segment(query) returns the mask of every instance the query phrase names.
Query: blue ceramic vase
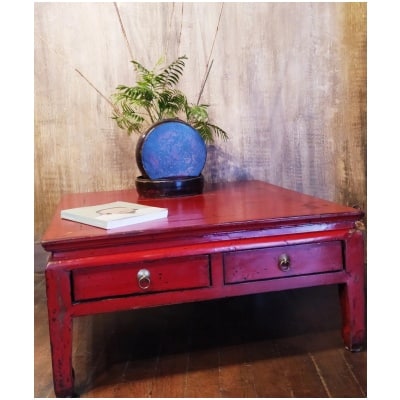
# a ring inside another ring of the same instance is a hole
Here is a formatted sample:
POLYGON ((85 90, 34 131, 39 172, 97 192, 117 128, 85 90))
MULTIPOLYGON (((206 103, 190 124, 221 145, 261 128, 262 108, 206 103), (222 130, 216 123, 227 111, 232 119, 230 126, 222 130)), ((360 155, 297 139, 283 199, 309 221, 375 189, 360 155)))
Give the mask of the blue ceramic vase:
POLYGON ((207 154, 206 144, 198 131, 184 121, 177 119, 166 119, 153 125, 139 138, 136 148, 136 161, 142 175, 136 179, 136 186, 140 194, 150 197, 159 197, 198 194, 202 192, 204 180, 201 174, 206 162, 207 154))

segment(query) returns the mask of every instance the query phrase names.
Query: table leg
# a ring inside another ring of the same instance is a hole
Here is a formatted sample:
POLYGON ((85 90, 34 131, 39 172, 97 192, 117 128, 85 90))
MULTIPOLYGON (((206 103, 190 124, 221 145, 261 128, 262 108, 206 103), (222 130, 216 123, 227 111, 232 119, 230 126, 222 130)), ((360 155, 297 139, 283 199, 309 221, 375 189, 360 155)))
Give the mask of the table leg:
POLYGON ((54 392, 57 397, 76 397, 74 393, 74 381, 72 363, 72 327, 71 304, 71 293, 69 276, 69 272, 46 269, 46 276, 47 301, 48 309, 49 329, 50 339, 53 374, 54 392))
POLYGON ((361 231, 354 231, 346 242, 346 253, 345 264, 348 275, 348 282, 339 285, 339 290, 342 312, 342 335, 346 349, 354 352, 362 350, 365 339, 365 282, 364 259, 364 246, 363 235, 361 231))

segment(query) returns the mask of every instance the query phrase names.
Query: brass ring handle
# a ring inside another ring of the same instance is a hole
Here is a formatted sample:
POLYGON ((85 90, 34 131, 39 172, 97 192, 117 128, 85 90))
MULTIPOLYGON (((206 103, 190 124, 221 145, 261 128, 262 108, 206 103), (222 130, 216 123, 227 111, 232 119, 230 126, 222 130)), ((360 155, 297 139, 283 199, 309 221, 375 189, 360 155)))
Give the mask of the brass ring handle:
POLYGON ((278 261, 278 265, 281 271, 285 272, 289 270, 290 268, 290 257, 286 254, 281 254, 279 257, 278 261))
POLYGON ((139 289, 145 290, 149 288, 151 283, 150 276, 150 271, 149 271, 146 269, 140 269, 137 274, 138 286, 141 288, 139 289))

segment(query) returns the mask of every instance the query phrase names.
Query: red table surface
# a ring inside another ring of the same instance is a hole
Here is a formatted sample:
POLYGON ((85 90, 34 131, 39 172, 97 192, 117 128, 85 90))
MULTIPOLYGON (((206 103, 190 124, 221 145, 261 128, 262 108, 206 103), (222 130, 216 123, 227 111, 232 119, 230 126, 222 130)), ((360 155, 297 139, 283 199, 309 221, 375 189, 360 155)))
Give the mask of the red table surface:
POLYGON ((205 189, 203 194, 194 196, 152 199, 141 198, 135 189, 101 192, 73 193, 64 195, 42 240, 43 247, 50 251, 57 250, 58 245, 65 246, 67 242, 82 241, 88 240, 92 242, 106 239, 110 243, 111 238, 130 238, 161 234, 179 235, 212 229, 213 233, 233 231, 250 225, 268 227, 287 225, 302 225, 310 223, 333 223, 337 220, 344 221, 356 221, 363 217, 363 213, 356 209, 259 181, 244 181, 213 185, 205 189), (59 212, 63 209, 101 204, 119 200, 159 207, 168 208, 168 218, 107 230, 62 219, 59 212))

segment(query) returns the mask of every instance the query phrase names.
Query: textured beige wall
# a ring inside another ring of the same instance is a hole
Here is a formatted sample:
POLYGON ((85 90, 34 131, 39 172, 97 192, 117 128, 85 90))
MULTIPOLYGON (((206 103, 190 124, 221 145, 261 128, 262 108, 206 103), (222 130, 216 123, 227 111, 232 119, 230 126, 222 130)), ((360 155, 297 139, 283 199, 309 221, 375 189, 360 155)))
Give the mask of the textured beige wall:
POLYGON ((192 101, 197 100, 207 66, 213 60, 212 68, 201 101, 210 104, 211 118, 229 133, 231 140, 210 146, 204 174, 208 181, 259 179, 331 200, 366 207, 366 3, 35 3, 35 241, 39 240, 63 193, 131 188, 138 173, 134 157, 137 136, 128 137, 111 119, 112 111, 108 99, 118 84, 134 84, 135 75, 129 61, 134 58, 151 68, 163 53, 170 62, 184 53, 189 59, 180 85, 192 101))

